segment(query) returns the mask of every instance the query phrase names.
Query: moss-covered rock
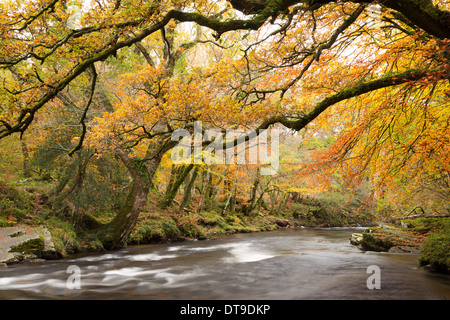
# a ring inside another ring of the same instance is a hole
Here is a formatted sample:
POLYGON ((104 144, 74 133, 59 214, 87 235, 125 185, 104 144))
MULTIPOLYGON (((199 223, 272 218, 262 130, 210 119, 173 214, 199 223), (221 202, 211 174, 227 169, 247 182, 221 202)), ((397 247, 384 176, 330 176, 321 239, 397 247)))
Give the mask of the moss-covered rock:
POLYGON ((42 236, 39 236, 23 241, 18 244, 11 247, 9 251, 10 252, 16 252, 26 254, 34 254, 36 255, 41 253, 44 249, 44 239, 42 236))
POLYGON ((380 228, 369 228, 362 234, 362 238, 359 242, 359 246, 362 250, 371 251, 382 252, 386 252, 390 250, 394 245, 390 238, 385 236, 385 232, 380 228))
POLYGON ((422 266, 428 266, 431 270, 440 272, 450 274, 450 238, 449 234, 439 234, 431 235, 425 242, 419 257, 419 261, 422 266))
POLYGON ((421 266, 425 266, 434 271, 450 274, 450 218, 446 217, 438 218, 433 218, 421 217, 414 219, 407 219, 403 220, 399 223, 402 227, 395 225, 384 225, 381 227, 369 228, 362 234, 353 234, 350 240, 351 243, 366 251, 403 252, 420 253, 418 260, 421 266))
POLYGON ((16 263, 25 260, 38 259, 55 259, 61 257, 55 249, 51 236, 48 230, 44 228, 33 228, 23 225, 19 225, 19 226, 0 228, 0 263, 9 264, 16 263))
POLYGON ((351 244, 354 245, 359 246, 363 238, 363 234, 361 233, 353 233, 350 238, 350 240, 349 238, 351 244))
POLYGON ((156 243, 173 241, 177 241, 181 239, 181 232, 177 227, 175 222, 171 218, 167 218, 167 220, 159 219, 146 219, 145 221, 141 221, 137 227, 133 231, 130 235, 129 244, 141 244, 156 243))
POLYGON ((224 227, 227 223, 223 217, 223 216, 213 211, 203 211, 198 214, 198 223, 203 226, 208 227, 224 227))
POLYGON ((380 227, 374 227, 366 229, 359 240, 354 239, 350 239, 351 243, 358 246, 361 249, 366 251, 389 252, 401 252, 418 253, 422 245, 425 238, 424 236, 415 232, 404 230, 395 226, 387 225, 380 227))

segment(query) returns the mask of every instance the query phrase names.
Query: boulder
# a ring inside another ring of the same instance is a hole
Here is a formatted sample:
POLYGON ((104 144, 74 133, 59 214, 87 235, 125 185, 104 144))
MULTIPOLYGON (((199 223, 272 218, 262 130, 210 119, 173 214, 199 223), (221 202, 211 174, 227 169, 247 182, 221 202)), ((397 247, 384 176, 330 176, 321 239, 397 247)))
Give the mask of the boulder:
POLYGON ((360 249, 366 251, 387 252, 395 245, 390 239, 380 235, 377 231, 381 229, 372 228, 374 229, 366 229, 361 240, 359 244, 360 249))
POLYGON ((287 220, 283 220, 279 219, 275 221, 275 224, 280 227, 284 228, 289 226, 289 221, 287 220))
POLYGON ((59 255, 55 249, 50 232, 46 228, 40 227, 34 228, 24 225, 19 225, 17 226, 0 228, 0 265, 5 264, 9 264, 39 259, 55 259, 59 258, 59 255))
POLYGON ((298 224, 296 222, 287 220, 285 219, 277 219, 275 222, 275 223, 278 227, 285 228, 294 228, 298 227, 298 224))
POLYGON ((361 242, 363 238, 363 234, 359 233, 353 233, 350 238, 350 242, 351 244, 356 246, 360 245, 361 242))

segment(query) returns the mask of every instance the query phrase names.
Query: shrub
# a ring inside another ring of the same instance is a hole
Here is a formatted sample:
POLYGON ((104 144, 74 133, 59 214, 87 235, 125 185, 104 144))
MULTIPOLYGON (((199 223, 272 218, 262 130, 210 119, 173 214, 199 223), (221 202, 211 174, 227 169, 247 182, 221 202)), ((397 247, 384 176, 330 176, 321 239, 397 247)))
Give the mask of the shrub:
POLYGON ((4 227, 13 225, 16 221, 20 221, 29 213, 33 213, 33 203, 29 197, 19 190, 9 185, 5 181, 0 181, 0 226, 4 227))
POLYGON ((197 239, 204 239, 206 236, 205 232, 203 228, 197 224, 196 220, 197 220, 195 216, 194 216, 188 215, 190 216, 184 216, 180 218, 177 224, 178 229, 181 233, 181 234, 184 238, 197 239))

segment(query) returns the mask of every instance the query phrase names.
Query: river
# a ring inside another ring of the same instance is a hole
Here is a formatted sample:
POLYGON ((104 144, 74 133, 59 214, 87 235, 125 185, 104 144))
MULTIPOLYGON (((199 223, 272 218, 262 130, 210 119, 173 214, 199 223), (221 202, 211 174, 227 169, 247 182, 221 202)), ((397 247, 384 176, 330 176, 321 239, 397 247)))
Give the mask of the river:
POLYGON ((328 229, 304 229, 228 235, 209 240, 136 246, 106 253, 78 255, 62 260, 12 265, 0 270, 0 300, 23 299, 159 299, 206 299, 210 300, 271 299, 317 300, 322 299, 371 299, 441 300, 450 298, 450 276, 430 272, 418 267, 416 255, 408 254, 363 252, 349 243, 349 236, 356 230, 351 228, 332 228, 328 229), (380 285, 380 289, 369 289, 367 283, 369 277, 380 285), (368 266, 376 266, 380 269, 374 273, 368 272, 368 266), (69 266, 74 266, 75 272, 71 274, 69 266))

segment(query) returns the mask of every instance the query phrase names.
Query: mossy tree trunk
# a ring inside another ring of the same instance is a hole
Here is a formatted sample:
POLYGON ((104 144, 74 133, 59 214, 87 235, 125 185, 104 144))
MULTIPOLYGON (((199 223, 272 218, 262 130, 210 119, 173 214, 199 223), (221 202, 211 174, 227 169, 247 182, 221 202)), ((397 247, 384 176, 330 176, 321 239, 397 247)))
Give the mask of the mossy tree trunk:
POLYGON ((152 185, 149 182, 149 174, 142 171, 133 173, 133 181, 126 199, 119 212, 112 221, 102 226, 97 233, 105 248, 112 249, 122 247, 125 245, 131 232, 136 224, 138 218, 147 201, 147 198, 152 185))
POLYGON ((23 173, 24 177, 28 178, 31 177, 30 164, 29 154, 26 142, 24 141, 26 140, 22 140, 21 145, 22 149, 23 161, 23 173))
POLYGON ((235 196, 236 190, 236 185, 238 176, 239 168, 240 170, 239 166, 235 171, 235 173, 234 180, 232 186, 230 183, 229 188, 229 192, 227 200, 222 212, 222 215, 225 215, 225 213, 228 207, 231 203, 231 212, 234 213, 234 204, 235 200, 232 201, 233 197, 235 196))
POLYGON ((192 197, 192 192, 193 186, 197 177, 198 173, 198 167, 195 167, 192 176, 187 185, 185 190, 182 202, 180 205, 179 209, 182 210, 183 210, 191 199, 192 197))
POLYGON ((174 183, 170 183, 165 196, 163 200, 161 202, 161 207, 164 208, 171 206, 173 204, 175 196, 176 196, 181 185, 185 180, 188 175, 194 166, 193 164, 189 164, 185 166, 183 166, 183 167, 176 178, 173 182, 174 183))
POLYGON ((202 171, 202 177, 201 181, 202 181, 200 192, 200 198, 199 203, 197 208, 197 212, 199 212, 205 209, 206 207, 204 202, 209 203, 210 198, 210 194, 212 182, 210 169, 208 166, 208 169, 202 171))
POLYGON ((150 146, 146 156, 142 159, 133 159, 124 151, 120 149, 116 151, 118 155, 127 168, 132 178, 132 182, 125 201, 115 218, 108 223, 103 225, 97 226, 95 232, 106 249, 113 249, 123 247, 126 243, 147 201, 150 191, 155 190, 153 179, 165 152, 171 149, 175 145, 167 143, 161 147, 157 145, 150 146))
POLYGON ((249 204, 245 209, 244 214, 246 215, 250 215, 252 210, 256 207, 257 197, 257 190, 260 184, 260 169, 259 166, 256 170, 256 177, 253 183, 253 185, 251 191, 250 198, 248 202, 249 204))

